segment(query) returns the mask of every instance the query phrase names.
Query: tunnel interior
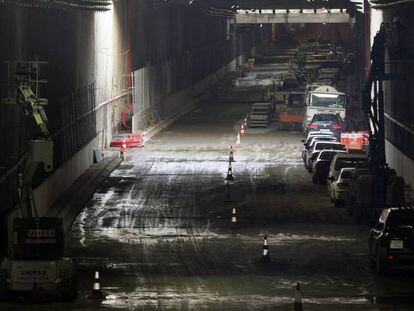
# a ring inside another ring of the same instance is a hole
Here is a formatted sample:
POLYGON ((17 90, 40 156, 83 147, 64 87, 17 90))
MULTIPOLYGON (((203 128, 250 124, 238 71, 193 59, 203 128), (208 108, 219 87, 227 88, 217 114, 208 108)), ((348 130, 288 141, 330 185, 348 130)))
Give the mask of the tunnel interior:
POLYGON ((414 176, 414 107, 411 101, 414 1, 362 0, 186 0, 0 1, 0 141, 0 208, 1 230, 0 307, 19 311, 27 302, 32 310, 78 309, 145 310, 285 310, 305 306, 306 310, 390 310, 397 306, 410 311, 414 305, 412 286, 414 249, 413 223, 397 230, 404 247, 400 253, 383 246, 387 268, 378 250, 373 256, 373 232, 393 207, 412 211, 414 176), (49 289, 55 287, 73 300, 57 305, 49 289), (77 269, 70 286, 62 280, 68 261, 77 269), (28 224, 18 219, 36 219, 28 224), (50 285, 52 274, 59 280, 50 285))

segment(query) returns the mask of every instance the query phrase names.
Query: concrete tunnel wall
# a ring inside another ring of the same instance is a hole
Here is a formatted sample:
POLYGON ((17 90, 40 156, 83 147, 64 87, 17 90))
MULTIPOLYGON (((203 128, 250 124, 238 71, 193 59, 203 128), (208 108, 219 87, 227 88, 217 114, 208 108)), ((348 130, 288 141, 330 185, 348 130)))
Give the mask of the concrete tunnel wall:
POLYGON ((194 96, 197 96, 213 84, 217 82, 218 72, 234 70, 251 53, 251 49, 260 41, 262 32, 258 26, 248 26, 230 35, 226 31, 228 27, 226 19, 205 15, 193 6, 169 6, 154 9, 148 2, 130 2, 128 13, 139 18, 129 18, 129 24, 131 43, 133 69, 137 70, 134 74, 134 106, 133 131, 142 130, 150 126, 146 118, 155 111, 163 119, 168 119, 187 106, 194 96), (237 65, 229 69, 235 60, 237 65))
MULTIPOLYGON (((95 100, 97 106, 126 90, 128 86, 129 72, 150 64, 155 64, 190 53, 199 55, 193 66, 192 79, 189 85, 176 88, 177 92, 162 100, 169 116, 182 109, 191 101, 193 95, 200 92, 217 81, 216 71, 222 73, 236 68, 237 62, 242 62, 260 39, 258 27, 246 27, 228 40, 225 19, 206 16, 193 7, 177 7, 171 6, 155 9, 145 1, 116 1, 111 12, 99 13, 35 9, 5 9, 0 12, 0 37, 5 38, 5 48, 0 50, 0 60, 31 60, 38 56, 39 60, 49 61, 48 90, 46 95, 49 99, 48 114, 51 130, 59 130, 53 120, 59 117, 61 107, 60 98, 71 94, 74 90, 94 82, 96 86, 95 100)), ((119 121, 119 115, 122 107, 131 101, 129 96, 100 107, 96 112, 97 136, 84 146, 35 189, 34 193, 37 203, 39 215, 43 215, 53 203, 93 162, 92 150, 105 148, 109 143, 119 121)), ((16 179, 12 177, 6 186, 1 188, 3 207, 2 212, 16 204, 16 179)), ((14 160, 18 159, 25 151, 13 149, 14 160)), ((174 77, 178 85, 181 77, 174 77)), ((7 125, 12 127, 17 125, 12 122, 7 125)))
MULTIPOLYGON (((126 89, 126 83, 122 81, 126 73, 124 48, 125 41, 122 36, 123 20, 112 11, 98 14, 83 11, 21 8, 12 8, 2 7, 0 14, 0 36, 2 40, 2 49, 0 49, 0 61, 33 60, 37 57, 40 61, 48 61, 47 74, 48 83, 42 95, 48 98, 47 112, 49 120, 49 130, 52 134, 59 130, 59 121, 62 108, 61 98, 69 96, 78 89, 94 83, 96 87, 93 96, 97 105, 126 89)), ((90 151, 86 153, 79 152, 70 160, 58 168, 56 174, 65 177, 57 180, 50 178, 42 184, 40 193, 41 203, 47 201, 48 205, 78 177, 92 162, 92 149, 105 146, 112 133, 115 123, 119 122, 119 117, 114 117, 114 111, 119 113, 122 100, 116 102, 110 107, 105 106, 96 111, 96 118, 97 137, 83 146, 90 151)), ((22 143, 31 137, 32 133, 25 128, 21 108, 8 105, 1 105, 2 120, 0 139, 6 142, 5 147, 1 149, 0 154, 0 176, 27 152, 27 146, 22 143)), ((8 177, 0 186, 0 215, 16 206, 18 202, 16 172, 8 177)), ((1 84, 0 97, 13 96, 8 94, 4 83, 1 84)), ((6 72, 2 66, 1 78, 6 80, 6 72)), ((55 155, 61 151, 55 143, 55 155)))

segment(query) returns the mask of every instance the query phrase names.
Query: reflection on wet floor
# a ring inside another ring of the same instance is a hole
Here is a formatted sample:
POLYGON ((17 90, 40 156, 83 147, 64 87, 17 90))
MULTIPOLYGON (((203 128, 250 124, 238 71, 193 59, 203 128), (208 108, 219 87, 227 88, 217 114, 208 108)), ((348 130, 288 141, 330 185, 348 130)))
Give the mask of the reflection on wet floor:
MULTIPOLYGON (((79 263, 82 276, 81 297, 86 297, 90 289, 91 279, 86 277, 98 269, 102 272, 104 288, 109 297, 101 307, 112 309, 229 310, 290 310, 295 282, 301 282, 306 310, 330 310, 330 305, 339 310, 385 310, 372 297, 385 285, 369 271, 366 254, 367 228, 353 225, 341 210, 331 207, 323 187, 311 184, 309 176, 301 166, 300 151, 300 133, 266 133, 267 137, 256 134, 245 140, 246 147, 235 149, 236 162, 233 166, 235 181, 230 184, 232 203, 226 202, 225 176, 227 167, 227 146, 233 142, 225 130, 219 147, 211 141, 213 136, 202 132, 204 125, 192 127, 193 137, 184 134, 178 124, 143 149, 130 153, 127 159, 96 194, 75 222, 67 250, 79 263), (259 263, 262 239, 265 232, 268 237, 271 262, 267 264, 259 263), (230 228, 231 207, 237 207, 238 226, 230 228)), ((410 276, 391 282, 398 293, 412 281, 410 276)))
MULTIPOLYGON (((88 310, 92 309, 115 310, 291 310, 296 282, 301 282, 305 310, 414 310, 404 305, 414 305, 408 298, 414 294, 412 287, 413 274, 407 273, 377 278, 368 268, 367 247, 367 227, 353 225, 342 210, 331 206, 324 186, 312 184, 309 175, 302 167, 300 155, 300 133, 260 132, 243 137, 241 148, 235 148, 234 181, 230 185, 232 202, 226 202, 226 188, 224 180, 227 168, 228 148, 234 143, 233 126, 245 107, 232 103, 230 111, 238 111, 228 124, 217 125, 211 115, 224 114, 219 104, 202 108, 171 127, 168 133, 161 134, 140 150, 128 150, 127 158, 95 194, 75 222, 71 235, 67 240, 67 254, 75 259, 79 267, 79 299, 73 304, 58 304, 30 306, 31 310, 88 310), (92 288, 94 270, 101 271, 101 282, 108 299, 99 304, 93 304, 87 298, 92 288), (271 263, 260 263, 264 233, 268 238, 271 263), (230 227, 232 207, 237 208, 238 226, 230 227), (207 109, 209 114, 201 124, 196 122, 207 109), (404 300, 401 307, 394 307, 404 300)), ((9 310, 19 310, 19 306, 11 305, 9 310)))

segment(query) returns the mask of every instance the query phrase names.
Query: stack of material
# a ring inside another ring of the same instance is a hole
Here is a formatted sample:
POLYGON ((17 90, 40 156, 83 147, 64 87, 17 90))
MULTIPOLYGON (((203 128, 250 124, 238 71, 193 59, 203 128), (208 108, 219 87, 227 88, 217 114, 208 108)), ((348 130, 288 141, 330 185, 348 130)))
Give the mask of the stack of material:
POLYGON ((269 123, 271 110, 271 106, 270 103, 254 103, 252 106, 250 113, 250 118, 249 127, 268 127, 269 123))

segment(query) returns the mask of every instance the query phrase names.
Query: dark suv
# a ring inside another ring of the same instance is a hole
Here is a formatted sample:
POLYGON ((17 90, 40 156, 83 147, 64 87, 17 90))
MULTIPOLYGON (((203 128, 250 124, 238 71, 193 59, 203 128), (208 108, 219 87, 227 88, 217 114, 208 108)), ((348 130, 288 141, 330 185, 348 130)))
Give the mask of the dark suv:
POLYGON ((339 137, 342 131, 344 131, 344 124, 342 119, 339 114, 325 113, 319 113, 314 115, 311 121, 308 126, 308 131, 317 131, 323 129, 332 131, 335 135, 339 137))
POLYGON ((414 207, 400 207, 398 208, 390 208, 384 209, 380 216, 378 222, 373 227, 370 232, 369 241, 369 255, 372 266, 376 268, 377 273, 381 274, 387 270, 387 268, 400 265, 405 265, 414 264, 414 207))

